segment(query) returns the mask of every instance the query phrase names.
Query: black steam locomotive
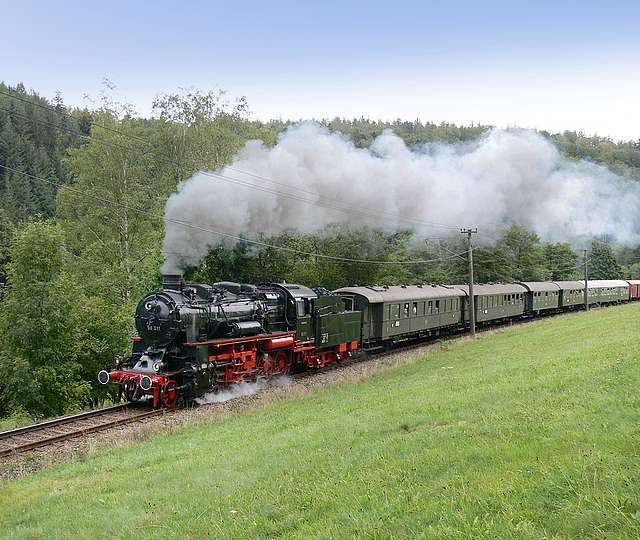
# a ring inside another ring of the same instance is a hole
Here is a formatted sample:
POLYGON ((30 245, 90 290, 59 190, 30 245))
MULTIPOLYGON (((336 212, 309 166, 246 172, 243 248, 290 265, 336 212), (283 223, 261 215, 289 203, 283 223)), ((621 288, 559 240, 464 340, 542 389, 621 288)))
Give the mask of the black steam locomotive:
POLYGON ((287 373, 295 366, 319 367, 346 357, 358 346, 360 313, 346 310, 340 297, 292 284, 267 284, 255 285, 221 282, 212 285, 185 283, 180 275, 168 275, 163 277, 163 290, 148 295, 139 302, 134 317, 139 337, 133 339, 133 352, 128 358, 116 357, 116 370, 99 372, 100 383, 116 382, 121 395, 132 402, 150 395, 155 406, 174 407, 180 398, 187 402, 226 385, 287 373))

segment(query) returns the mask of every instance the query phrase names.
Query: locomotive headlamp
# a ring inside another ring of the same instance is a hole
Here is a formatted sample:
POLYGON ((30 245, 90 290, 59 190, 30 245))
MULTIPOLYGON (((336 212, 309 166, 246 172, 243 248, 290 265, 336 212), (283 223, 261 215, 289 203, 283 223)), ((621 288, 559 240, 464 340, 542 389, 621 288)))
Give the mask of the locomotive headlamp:
POLYGON ((162 363, 160 362, 155 362, 153 365, 153 367, 154 371, 159 372, 162 367, 162 363))
POLYGON ((152 382, 151 378, 147 376, 143 376, 140 380, 140 388, 145 391, 147 391, 151 389, 153 383, 152 382))
POLYGON ((109 374, 106 370, 101 370, 98 374, 98 379, 99 383, 104 385, 108 383, 110 378, 109 374))

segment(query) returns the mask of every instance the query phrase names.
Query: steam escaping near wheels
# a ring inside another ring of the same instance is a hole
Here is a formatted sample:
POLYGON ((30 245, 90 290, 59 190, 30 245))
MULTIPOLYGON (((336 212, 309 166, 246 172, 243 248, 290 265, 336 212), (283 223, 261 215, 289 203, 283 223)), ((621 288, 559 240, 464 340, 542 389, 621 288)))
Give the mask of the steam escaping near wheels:
POLYGON ((267 379, 260 379, 254 383, 249 383, 245 382, 233 385, 218 392, 211 392, 206 394, 201 398, 197 398, 196 403, 201 404, 222 403, 237 398, 253 395, 260 391, 270 387, 282 387, 292 385, 292 378, 288 376, 282 375, 267 379))

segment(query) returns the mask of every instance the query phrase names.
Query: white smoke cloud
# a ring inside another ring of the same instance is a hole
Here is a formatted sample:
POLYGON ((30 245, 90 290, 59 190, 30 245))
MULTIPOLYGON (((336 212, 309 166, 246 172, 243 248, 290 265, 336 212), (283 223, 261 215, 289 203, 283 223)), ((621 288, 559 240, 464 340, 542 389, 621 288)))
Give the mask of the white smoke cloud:
MULTIPOLYGON (((533 229, 545 240, 565 241, 605 234, 622 241, 637 240, 640 230, 638 212, 640 197, 639 185, 614 174, 605 167, 584 161, 572 161, 564 157, 552 143, 534 131, 493 129, 469 144, 427 144, 410 148, 395 134, 387 130, 375 140, 370 149, 359 149, 346 137, 309 121, 289 127, 271 149, 259 141, 250 141, 233 161, 232 166, 213 173, 318 202, 318 192, 329 205, 345 205, 368 210, 350 214, 317 204, 311 205, 295 199, 229 183, 201 172, 181 184, 166 204, 165 218, 190 222, 201 227, 250 236, 260 233, 275 234, 288 229, 312 232, 336 222, 376 226, 392 230, 409 225, 389 215, 394 214, 412 219, 458 226, 476 226, 485 231, 494 231, 514 223, 533 229), (242 174, 239 169, 288 185, 274 185, 264 180, 242 174)), ((166 260, 162 270, 167 272, 198 263, 221 238, 208 232, 184 227, 167 221, 163 249, 166 260)), ((427 228, 425 234, 432 235, 439 229, 427 228)))
POLYGON ((256 394, 259 391, 271 387, 288 386, 293 382, 290 377, 282 375, 273 378, 269 380, 261 379, 254 383, 244 382, 232 385, 222 391, 207 393, 201 398, 196 399, 197 403, 201 404, 220 403, 239 398, 256 394))

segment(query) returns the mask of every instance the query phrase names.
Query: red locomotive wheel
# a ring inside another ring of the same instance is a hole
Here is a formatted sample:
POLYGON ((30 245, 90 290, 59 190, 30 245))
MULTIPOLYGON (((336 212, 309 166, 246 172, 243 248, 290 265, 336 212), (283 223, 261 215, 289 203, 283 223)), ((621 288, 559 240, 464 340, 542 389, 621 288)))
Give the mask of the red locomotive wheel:
POLYGON ((288 374, 290 370, 291 366, 291 361, 290 354, 286 351, 281 351, 277 353, 275 360, 275 364, 273 372, 277 374, 288 374))
POLYGON ((168 380, 165 384, 162 391, 162 402, 165 407, 170 409, 175 407, 177 403, 179 394, 178 389, 176 383, 172 380, 168 380))

